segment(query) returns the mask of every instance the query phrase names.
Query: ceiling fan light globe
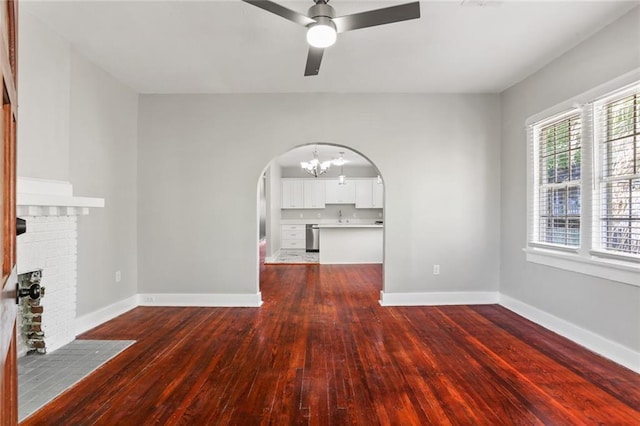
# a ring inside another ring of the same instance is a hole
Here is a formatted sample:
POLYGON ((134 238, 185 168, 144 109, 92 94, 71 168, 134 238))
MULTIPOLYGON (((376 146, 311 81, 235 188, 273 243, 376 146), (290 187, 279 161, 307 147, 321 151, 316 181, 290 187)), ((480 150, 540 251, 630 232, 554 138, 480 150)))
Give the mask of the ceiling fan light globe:
POLYGON ((322 24, 317 24, 309 27, 307 34, 307 40, 308 44, 314 47, 319 48, 324 48, 328 47, 332 45, 336 42, 337 36, 335 28, 330 25, 322 24))

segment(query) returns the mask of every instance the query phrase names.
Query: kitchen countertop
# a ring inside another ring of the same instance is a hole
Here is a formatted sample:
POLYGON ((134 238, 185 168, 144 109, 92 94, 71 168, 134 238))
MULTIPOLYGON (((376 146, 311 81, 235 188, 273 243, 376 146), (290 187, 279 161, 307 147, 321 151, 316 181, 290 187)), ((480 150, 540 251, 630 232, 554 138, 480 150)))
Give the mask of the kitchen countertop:
MULTIPOLYGON (((340 225, 337 218, 333 219, 321 218, 299 218, 295 219, 280 219, 280 225, 316 224, 323 225, 340 225)), ((374 225, 376 220, 383 220, 381 219, 375 219, 371 218, 369 219, 353 218, 344 218, 342 224, 355 225, 374 225)))
POLYGON ((320 228, 383 228, 383 224, 370 224, 348 223, 335 223, 333 224, 318 224, 319 229, 320 228))

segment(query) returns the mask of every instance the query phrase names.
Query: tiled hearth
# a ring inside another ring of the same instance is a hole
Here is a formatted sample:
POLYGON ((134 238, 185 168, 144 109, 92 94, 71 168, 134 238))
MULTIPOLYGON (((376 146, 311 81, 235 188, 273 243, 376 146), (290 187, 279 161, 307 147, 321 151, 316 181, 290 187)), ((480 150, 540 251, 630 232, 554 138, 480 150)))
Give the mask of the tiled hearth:
POLYGON ((134 343, 133 341, 76 340, 64 346, 54 353, 35 357, 24 357, 18 360, 19 411, 19 420, 21 421, 102 365, 134 343))

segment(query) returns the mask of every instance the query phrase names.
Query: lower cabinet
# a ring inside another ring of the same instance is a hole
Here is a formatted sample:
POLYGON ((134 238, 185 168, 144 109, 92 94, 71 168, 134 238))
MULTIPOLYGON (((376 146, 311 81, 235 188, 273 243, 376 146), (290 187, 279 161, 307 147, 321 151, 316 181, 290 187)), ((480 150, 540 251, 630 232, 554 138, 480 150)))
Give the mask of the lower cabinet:
POLYGON ((306 247, 305 225, 281 225, 281 249, 305 249, 306 247))

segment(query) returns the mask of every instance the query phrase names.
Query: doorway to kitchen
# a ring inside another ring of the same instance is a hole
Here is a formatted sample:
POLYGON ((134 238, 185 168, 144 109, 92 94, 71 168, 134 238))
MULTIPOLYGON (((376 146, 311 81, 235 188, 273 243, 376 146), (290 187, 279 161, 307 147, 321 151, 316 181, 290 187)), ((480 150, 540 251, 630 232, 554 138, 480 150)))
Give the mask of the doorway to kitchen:
MULTIPOLYGON (((319 272, 325 273, 334 267, 347 268, 353 265, 369 265, 382 268, 384 260, 384 184, 379 169, 364 155, 346 146, 318 142, 297 147, 273 159, 265 168, 258 186, 258 217, 260 233, 258 237, 260 285, 262 291, 263 274, 284 265, 313 268, 319 272)), ((380 291, 384 285, 380 282, 380 291)))

